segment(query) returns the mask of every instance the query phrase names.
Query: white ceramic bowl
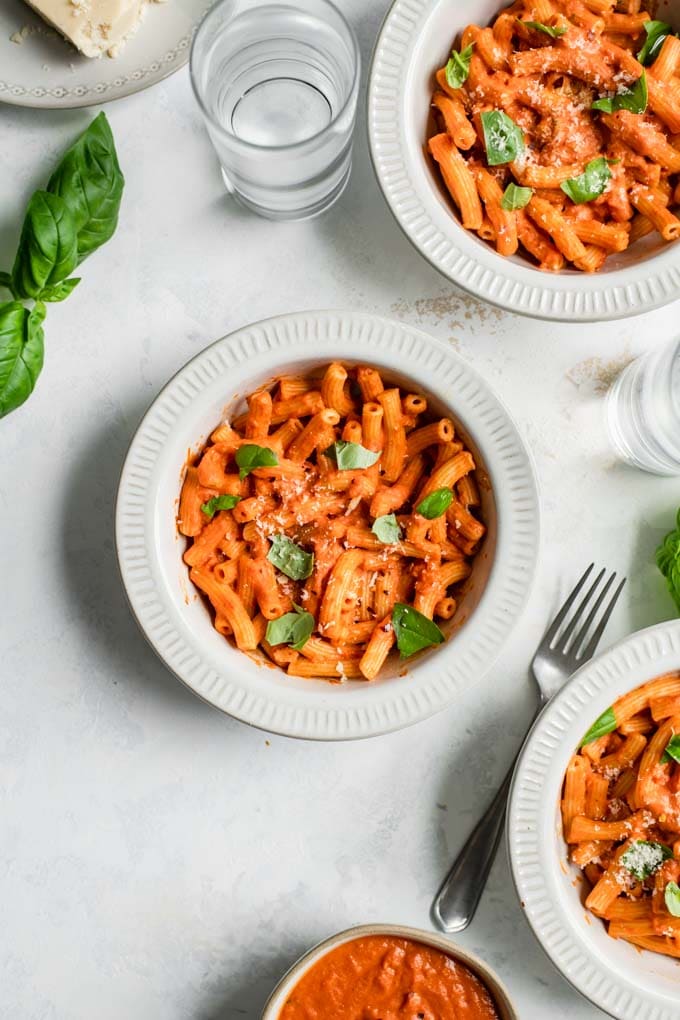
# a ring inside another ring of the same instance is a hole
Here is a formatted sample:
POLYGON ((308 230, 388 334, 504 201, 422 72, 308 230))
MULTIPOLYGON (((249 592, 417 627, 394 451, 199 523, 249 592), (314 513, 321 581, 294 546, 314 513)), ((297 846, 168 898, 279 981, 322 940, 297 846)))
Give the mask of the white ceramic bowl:
POLYGON ((507 990, 498 977, 481 959, 451 942, 447 937, 424 930, 401 926, 380 924, 359 926, 344 931, 325 940, 307 952, 282 978, 265 1005, 261 1020, 276 1020, 289 995, 297 983, 314 964, 331 950, 354 939, 374 935, 386 935, 409 939, 437 949, 464 964, 479 977, 491 993, 500 1014, 500 1020, 519 1020, 519 1016, 510 999, 507 990))
POLYGON ((538 544, 538 499, 530 458, 509 415, 485 382, 451 348, 406 325, 354 312, 307 312, 275 318, 244 328, 212 345, 187 364, 162 391, 139 426, 124 464, 117 501, 116 540, 122 577, 133 613, 146 636, 170 670, 206 701, 242 720, 274 732, 310 738, 335 739, 363 737, 401 728, 431 715, 454 700, 458 691, 481 678, 515 625, 526 600, 535 567, 538 544), (290 677, 239 652, 214 630, 208 611, 190 583, 181 557, 186 542, 176 531, 175 513, 187 451, 199 449, 211 431, 247 394, 282 371, 304 371, 335 359, 376 364, 397 383, 407 381, 427 394, 432 408, 455 419, 491 483, 491 491, 483 493, 483 514, 490 527, 447 643, 406 662, 407 672, 396 658, 385 677, 370 683, 351 681, 341 685, 290 677))
POLYGON ((636 633, 582 667, 540 715, 519 757, 511 790, 507 824, 509 856, 516 889, 529 923, 546 953, 571 984, 596 1005, 619 1020, 676 1020, 680 1015, 680 968, 676 961, 609 937, 603 924, 585 910, 579 892, 578 869, 568 861, 567 848, 563 840, 559 806, 563 778, 568 762, 585 731, 618 696, 667 671, 680 669, 680 621, 664 623, 636 633))
MULTIPOLYGON (((500 0, 395 0, 386 18, 375 47, 368 88, 368 128, 371 153, 378 180, 396 220, 421 254, 448 279, 480 298, 507 309, 540 318, 573 321, 609 320, 649 311, 680 296, 680 245, 667 245, 655 234, 634 245, 630 250, 607 260, 606 268, 595 275, 566 270, 556 275, 540 271, 521 256, 502 257, 474 234, 463 229, 452 210, 448 198, 424 151, 434 71, 446 62, 455 36, 468 24, 487 25, 505 4, 500 0)), ((663 10, 663 19, 680 27, 680 0, 670 0, 663 10)))

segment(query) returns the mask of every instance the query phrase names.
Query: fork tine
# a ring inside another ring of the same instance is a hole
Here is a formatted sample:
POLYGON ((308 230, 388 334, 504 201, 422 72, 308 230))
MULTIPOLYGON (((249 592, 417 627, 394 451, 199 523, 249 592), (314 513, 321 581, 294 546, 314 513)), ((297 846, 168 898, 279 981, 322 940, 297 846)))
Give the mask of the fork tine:
POLYGON ((572 642, 569 650, 571 654, 577 657, 579 649, 585 641, 591 626, 596 619, 597 613, 614 581, 616 578, 616 572, 612 572, 598 596, 584 623, 574 638, 572 642))
MULTIPOLYGON (((605 573, 604 567, 599 573, 578 606, 576 610, 564 631, 559 638, 559 645, 563 654, 566 652, 572 633, 579 622, 590 600, 597 589, 605 573)), ((555 648, 559 647, 556 643, 555 648)))
POLYGON ((583 574, 559 611, 552 624, 544 636, 542 646, 550 646, 569 610, 592 571, 595 563, 591 563, 583 574))
POLYGON ((618 586, 611 599, 604 613, 601 621, 599 625, 585 649, 582 656, 579 657, 587 660, 593 656, 619 597, 627 579, 624 577, 618 586))

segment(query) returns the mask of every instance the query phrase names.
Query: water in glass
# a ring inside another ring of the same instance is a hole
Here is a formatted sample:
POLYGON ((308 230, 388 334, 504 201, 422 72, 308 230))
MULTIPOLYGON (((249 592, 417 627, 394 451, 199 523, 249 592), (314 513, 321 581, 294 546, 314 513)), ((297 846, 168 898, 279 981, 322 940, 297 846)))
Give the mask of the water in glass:
POLYGON ((210 11, 195 37, 191 63, 193 85, 222 166, 226 187, 251 209, 274 219, 298 219, 317 214, 329 206, 343 190, 350 172, 352 135, 358 90, 359 58, 355 37, 339 11, 327 0, 223 0, 210 11))
POLYGON ((660 475, 680 475, 680 337, 642 356, 625 368, 608 393, 606 407, 609 430, 612 441, 622 459, 635 466, 660 475))

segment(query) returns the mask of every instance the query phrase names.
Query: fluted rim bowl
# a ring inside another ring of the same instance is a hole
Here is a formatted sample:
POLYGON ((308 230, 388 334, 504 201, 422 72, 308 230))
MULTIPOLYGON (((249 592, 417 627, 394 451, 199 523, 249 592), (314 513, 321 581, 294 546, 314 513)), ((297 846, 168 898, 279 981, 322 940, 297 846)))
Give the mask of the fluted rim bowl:
POLYGON ((449 940, 446 936, 416 928, 398 925, 380 924, 368 924, 347 929, 326 939, 312 948, 299 959, 282 978, 267 1001, 260 1020, 276 1020, 289 995, 303 975, 332 949, 358 938, 376 935, 384 935, 408 939, 438 949, 457 961, 465 965, 480 978, 491 994, 500 1014, 500 1020, 519 1020, 519 1015, 510 998, 509 993, 500 979, 482 959, 449 940))
POLYGON ((116 543, 121 574, 131 609, 147 639, 170 670, 201 698, 238 719, 278 734, 327 740, 360 738, 392 731, 424 719, 454 701, 458 692, 481 679, 521 615, 536 567, 540 509, 530 456, 509 414, 488 385, 451 347, 409 326, 363 313, 340 311, 314 311, 280 316, 240 329, 197 354, 161 391, 139 426, 124 463, 116 506, 116 543), (176 532, 176 508, 188 451, 197 450, 230 410, 240 410, 248 393, 285 371, 305 371, 333 360, 377 365, 392 381, 411 384, 426 394, 435 413, 450 413, 491 485, 482 489, 483 511, 489 529, 455 618, 441 628, 451 636, 442 646, 401 662, 394 657, 385 677, 371 682, 351 681, 340 684, 291 677, 240 652, 214 630, 207 608, 192 587, 182 557, 186 541, 176 532))
POLYGON ((569 760, 587 729, 619 696, 668 671, 680 669, 680 621, 671 621, 637 632, 582 666, 548 705, 534 725, 518 760, 510 793, 507 821, 507 841, 513 880, 526 917, 544 951, 567 980, 592 1003, 619 1020, 676 1020, 680 1014, 680 968, 677 961, 609 937, 602 922, 588 912, 582 902, 580 870, 568 861, 568 851, 562 835, 560 800, 563 779, 569 760))
MULTIPOLYGON (((444 276, 478 298, 513 312, 538 318, 575 322, 612 320, 649 311, 680 297, 680 246, 664 243, 656 234, 635 243, 630 250, 607 259, 606 268, 593 275, 567 269, 557 274, 542 272, 520 254, 509 258, 498 255, 487 243, 462 228, 424 150, 434 71, 447 61, 454 38, 467 24, 487 25, 506 3, 502 0, 395 0, 385 19, 374 49, 368 84, 367 117, 370 150, 377 179, 394 217, 415 248, 444 276)), ((663 17, 680 25, 680 2, 673 0, 675 10, 663 17)))

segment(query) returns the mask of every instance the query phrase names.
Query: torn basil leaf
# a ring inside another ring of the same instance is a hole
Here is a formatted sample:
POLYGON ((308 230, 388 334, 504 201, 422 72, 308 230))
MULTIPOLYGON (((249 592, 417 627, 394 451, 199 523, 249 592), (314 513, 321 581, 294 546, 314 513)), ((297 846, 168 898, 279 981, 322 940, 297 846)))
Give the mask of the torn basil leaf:
POLYGON ((501 205, 502 209, 509 211, 523 209, 529 202, 533 194, 533 188, 520 186, 514 183, 509 183, 503 194, 501 205))
POLYGON ((637 58, 643 65, 648 66, 652 64, 658 55, 665 39, 667 35, 673 34, 671 25, 657 20, 650 20, 645 22, 643 26, 647 37, 643 46, 637 54, 637 58))
POLYGON ((285 535, 279 534, 271 537, 271 546, 266 558, 285 575, 294 580, 300 580, 305 579, 311 575, 313 569, 314 559, 313 553, 308 553, 285 535))
POLYGON ((580 748, 611 732, 616 728, 617 724, 613 708, 609 707, 595 722, 583 737, 580 743, 580 748))
POLYGON ((410 606, 396 602, 392 612, 392 621, 399 651, 402 658, 407 657, 425 648, 442 643, 445 639, 443 634, 437 625, 431 620, 410 606))
POLYGON ((561 37, 566 33, 568 27, 562 26, 552 26, 540 22, 530 21, 523 21, 519 17, 517 20, 522 24, 531 29, 544 33, 554 39, 561 37))
POLYGON ((385 544, 393 544, 399 542, 402 536, 401 529, 397 521, 395 514, 390 514, 381 516, 375 519, 371 529, 372 533, 378 537, 379 541, 385 544))
POLYGON ((339 470, 345 470, 360 469, 372 466, 381 456, 380 452, 368 450, 360 444, 347 441, 336 441, 326 452, 336 463, 339 470))
POLYGON ((634 84, 611 96, 601 98, 592 103, 591 109, 609 113, 624 109, 636 114, 641 114, 646 111, 648 102, 648 90, 646 74, 644 70, 634 84))
POLYGON ((268 622, 265 637, 266 642, 273 646, 284 644, 290 645, 294 650, 300 651, 309 639, 313 631, 315 623, 313 615, 296 605, 294 612, 287 613, 280 617, 268 622))
POLYGON ((278 457, 271 449, 254 444, 245 444, 240 446, 236 452, 235 457, 236 464, 239 468, 239 477, 242 481, 254 468, 269 466, 278 466, 278 457))
POLYGON ((680 888, 677 883, 671 881, 665 886, 664 895, 665 904, 670 914, 675 917, 680 917, 680 888))
POLYGON ((667 745, 661 758, 661 763, 666 763, 672 760, 680 764, 680 735, 674 734, 667 745))
POLYGON ((453 501, 453 493, 451 489, 447 488, 440 488, 428 494, 416 507, 416 512, 427 519, 431 520, 441 517, 446 511, 453 501))
POLYGON ((671 848, 661 843, 642 840, 635 840, 622 855, 619 861, 634 877, 641 881, 655 873, 665 860, 673 856, 671 848))
POLYGON ((232 509, 239 502, 241 497, 234 495, 224 494, 213 497, 201 505, 201 511, 211 519, 219 511, 232 509))
POLYGON ((563 191, 576 204, 581 204, 592 201, 601 195, 605 190, 612 176, 609 166, 609 161, 604 157, 598 157, 587 164, 583 173, 575 178, 570 178, 562 182, 560 186, 563 191))
POLYGON ((504 112, 496 110, 481 113, 481 120, 488 165, 495 166, 511 162, 524 152, 525 147, 524 136, 521 128, 504 112))
POLYGON ((446 65, 445 71, 447 83, 452 89, 458 89, 462 86, 469 76, 470 64, 474 44, 471 44, 461 51, 452 50, 451 56, 446 65))

